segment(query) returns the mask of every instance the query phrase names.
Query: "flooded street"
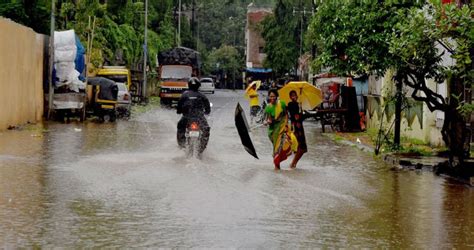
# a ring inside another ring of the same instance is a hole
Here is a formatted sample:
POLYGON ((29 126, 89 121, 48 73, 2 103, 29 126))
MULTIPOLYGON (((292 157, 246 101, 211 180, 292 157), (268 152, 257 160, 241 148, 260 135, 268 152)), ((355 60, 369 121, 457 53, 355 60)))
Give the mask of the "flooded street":
POLYGON ((350 146, 337 144, 321 134, 321 127, 312 120, 304 122, 309 153, 304 155, 296 170, 289 170, 289 160, 284 162, 280 172, 273 171, 270 142, 264 126, 253 130, 251 135, 260 159, 256 160, 243 150, 234 123, 234 112, 237 101, 241 103, 248 116, 248 102, 242 98, 244 92, 218 91, 209 97, 214 106, 210 115, 211 137, 202 160, 187 159, 176 143, 176 125, 179 118, 174 109, 153 109, 128 121, 119 120, 115 123, 73 122, 69 124, 48 123, 39 128, 0 132, 0 248, 35 247, 181 247, 292 248, 296 247, 407 248, 443 249, 448 248, 474 248, 474 190, 428 172, 394 171, 372 155, 350 146))

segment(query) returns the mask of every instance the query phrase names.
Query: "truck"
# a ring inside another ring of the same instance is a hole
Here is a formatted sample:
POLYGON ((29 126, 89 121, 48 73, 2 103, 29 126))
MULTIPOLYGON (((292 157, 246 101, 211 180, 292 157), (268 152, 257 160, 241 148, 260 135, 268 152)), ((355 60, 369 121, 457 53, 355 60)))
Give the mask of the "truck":
POLYGON ((48 104, 48 118, 52 113, 57 120, 64 121, 65 117, 69 122, 69 117, 78 116, 80 121, 84 121, 86 117, 86 111, 87 97, 85 91, 86 84, 85 81, 85 49, 73 29, 65 31, 54 31, 54 55, 53 60, 52 83, 48 90, 49 94, 45 95, 45 100, 48 104))
POLYGON ((185 47, 176 47, 158 54, 158 58, 159 66, 158 70, 159 74, 160 88, 159 94, 160 98, 160 103, 163 105, 171 105, 173 101, 178 101, 184 91, 188 89, 187 83, 190 77, 200 77, 201 69, 201 60, 199 52, 185 47))

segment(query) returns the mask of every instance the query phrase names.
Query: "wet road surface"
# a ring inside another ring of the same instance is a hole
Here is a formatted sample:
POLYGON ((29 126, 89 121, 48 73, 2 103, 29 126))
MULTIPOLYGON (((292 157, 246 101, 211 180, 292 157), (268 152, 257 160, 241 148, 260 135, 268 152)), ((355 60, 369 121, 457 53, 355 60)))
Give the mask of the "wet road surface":
POLYGON ((208 96, 214 105, 209 121, 211 128, 211 138, 202 160, 187 159, 184 152, 178 149, 175 137, 178 117, 174 110, 157 108, 126 121, 98 124, 93 122, 64 124, 50 123, 21 130, 0 132, 0 248, 35 247, 208 247, 271 248, 315 247, 428 248, 474 248, 474 190, 426 172, 394 171, 373 156, 352 147, 335 143, 322 135, 320 125, 311 121, 304 122, 309 152, 303 156, 296 170, 288 170, 289 159, 282 164, 282 171, 274 172, 271 157, 271 145, 264 126, 253 130, 251 135, 261 160, 256 160, 246 153, 240 143, 233 119, 236 103, 240 101, 248 115, 248 105, 241 92, 219 91, 208 96))

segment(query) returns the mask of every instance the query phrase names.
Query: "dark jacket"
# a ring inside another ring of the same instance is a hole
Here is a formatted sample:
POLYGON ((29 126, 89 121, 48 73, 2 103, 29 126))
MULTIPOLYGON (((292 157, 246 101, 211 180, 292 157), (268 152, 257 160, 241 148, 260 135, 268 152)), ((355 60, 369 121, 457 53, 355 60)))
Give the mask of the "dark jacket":
POLYGON ((196 91, 189 90, 184 92, 178 102, 177 111, 178 114, 183 114, 184 117, 197 118, 203 117, 210 114, 211 109, 209 101, 206 96, 201 93, 196 91))

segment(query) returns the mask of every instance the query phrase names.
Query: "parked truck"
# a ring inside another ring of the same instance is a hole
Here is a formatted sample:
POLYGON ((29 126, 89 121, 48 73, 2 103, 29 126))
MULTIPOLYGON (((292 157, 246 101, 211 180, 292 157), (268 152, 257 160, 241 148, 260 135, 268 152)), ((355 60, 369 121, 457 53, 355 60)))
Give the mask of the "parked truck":
POLYGON ((178 47, 159 53, 158 58, 159 66, 158 73, 159 71, 160 89, 159 95, 161 105, 171 105, 173 101, 177 101, 188 87, 187 86, 188 79, 193 76, 196 77, 200 77, 201 65, 201 61, 199 52, 185 47, 178 47))
POLYGON ((52 114, 59 120, 63 121, 73 116, 78 116, 82 122, 85 120, 86 112, 86 106, 87 100, 85 90, 85 58, 84 60, 85 50, 74 30, 68 30, 64 31, 54 31, 54 67, 52 79, 52 88, 48 90, 49 94, 45 95, 45 100, 48 104, 48 117, 52 114), (52 96, 52 101, 50 100, 52 96))

